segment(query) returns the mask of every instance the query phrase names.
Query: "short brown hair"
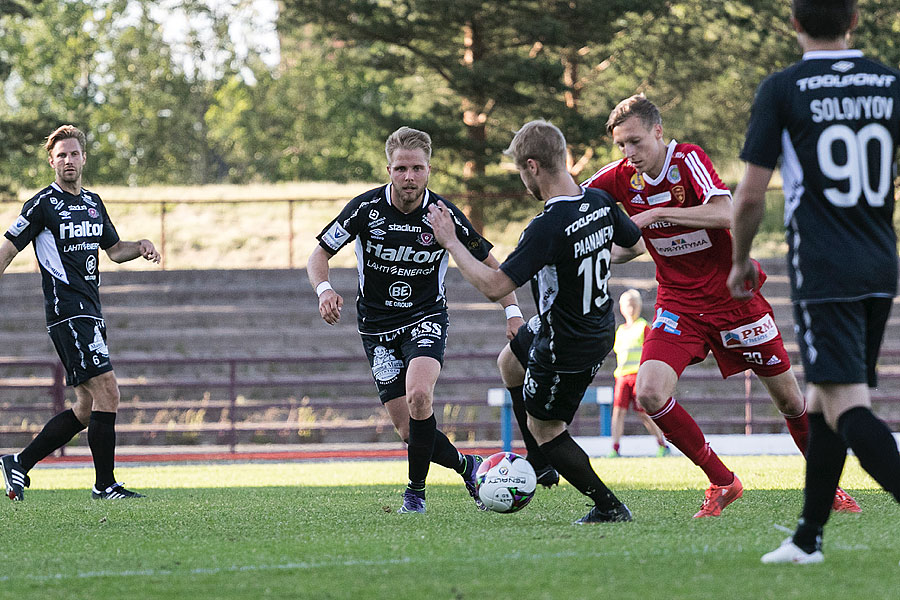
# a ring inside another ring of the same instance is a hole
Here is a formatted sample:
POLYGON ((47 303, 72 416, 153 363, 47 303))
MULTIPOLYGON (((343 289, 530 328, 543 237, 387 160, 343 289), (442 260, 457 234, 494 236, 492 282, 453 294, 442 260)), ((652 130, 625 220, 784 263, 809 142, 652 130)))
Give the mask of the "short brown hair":
POLYGON ((405 126, 403 126, 392 133, 388 138, 385 145, 385 151, 389 164, 392 159, 392 154, 399 149, 410 150, 421 149, 425 151, 426 156, 426 160, 430 162, 432 151, 432 142, 428 133, 405 126))
POLYGON ((541 119, 528 122, 515 134, 509 146, 503 153, 512 158, 518 169, 524 168, 528 159, 533 159, 550 172, 555 172, 566 167, 566 141, 561 131, 551 123, 541 119))
POLYGON ((75 138, 79 143, 83 153, 86 146, 86 137, 83 132, 73 125, 62 125, 49 135, 44 146, 48 153, 51 154, 54 147, 59 141, 66 139, 75 138))
POLYGON ((637 116, 648 129, 657 124, 661 125, 662 121, 659 109, 650 101, 646 97, 643 93, 632 96, 620 102, 610 113, 606 126, 607 134, 612 135, 613 129, 625 121, 633 116, 637 116))

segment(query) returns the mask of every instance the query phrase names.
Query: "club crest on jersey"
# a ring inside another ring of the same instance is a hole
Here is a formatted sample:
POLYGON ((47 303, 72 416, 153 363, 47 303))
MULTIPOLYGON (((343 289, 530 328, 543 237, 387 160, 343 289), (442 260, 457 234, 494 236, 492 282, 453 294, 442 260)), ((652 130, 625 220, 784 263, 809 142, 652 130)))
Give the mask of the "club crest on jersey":
POLYGON ((633 191, 640 192, 645 188, 645 184, 642 175, 639 173, 634 173, 630 179, 630 186, 633 191))
POLYGON ((720 336, 722 340, 723 344, 726 348, 756 346, 767 342, 777 337, 778 333, 777 327, 771 316, 767 314, 756 321, 727 331, 720 331, 720 336))
POLYGON ((88 215, 92 218, 97 218, 99 215, 99 213, 95 208, 92 207, 88 208, 88 215))
POLYGON ((686 195, 685 188, 682 186, 678 185, 671 188, 671 194, 679 204, 683 204, 685 200, 686 195))
POLYGON ((417 240, 421 245, 428 246, 434 244, 434 234, 427 232, 423 232, 418 236, 417 240))
POLYGON ((669 169, 667 173, 667 180, 671 183, 678 183, 681 179, 680 172, 677 165, 672 165, 669 169))

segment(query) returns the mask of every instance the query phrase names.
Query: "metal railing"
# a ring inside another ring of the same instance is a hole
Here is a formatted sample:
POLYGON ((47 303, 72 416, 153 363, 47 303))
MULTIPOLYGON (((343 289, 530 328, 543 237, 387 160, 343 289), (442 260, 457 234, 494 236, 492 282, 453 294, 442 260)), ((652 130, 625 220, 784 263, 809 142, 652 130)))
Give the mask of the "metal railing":
MULTIPOLYGON (((366 371, 344 373, 320 368, 335 363, 365 363, 358 356, 336 355, 309 356, 190 358, 119 358, 114 363, 125 373, 133 366, 176 367, 201 366, 206 376, 119 376, 120 389, 130 393, 174 388, 223 391, 222 399, 145 401, 122 400, 119 411, 214 409, 227 410, 227 417, 215 422, 173 423, 120 423, 116 428, 123 432, 151 434, 166 432, 214 432, 221 435, 231 452, 235 451, 240 432, 333 429, 347 430, 381 428, 391 428, 391 423, 377 408, 370 373, 366 371), (250 410, 298 408, 299 402, 286 393, 284 398, 256 401, 239 401, 241 390, 252 388, 290 388, 305 390, 325 387, 336 390, 361 386, 366 391, 355 396, 342 393, 339 397, 306 397, 303 406, 314 408, 372 408, 372 413, 380 416, 361 419, 339 419, 300 423, 288 420, 256 421, 242 419, 240 415, 250 410), (303 365, 314 370, 312 374, 287 374, 261 376, 257 373, 245 373, 243 368, 256 365, 303 365)), ((25 358, 0 358, 0 372, 25 369, 46 369, 47 376, 9 377, 0 375, 0 390, 45 390, 49 395, 49 402, 0 402, 0 413, 29 410, 55 414, 65 408, 65 373, 58 360, 25 358)), ((744 377, 743 394, 717 394, 678 397, 683 404, 734 407, 736 402, 743 403, 743 415, 717 416, 695 415, 699 424, 739 427, 749 436, 755 428, 777 425, 779 419, 754 415, 753 405, 771 405, 767 394, 753 394, 750 371, 744 377)), ((445 374, 440 377, 439 385, 462 385, 473 386, 484 393, 450 396, 438 393, 435 402, 437 412, 446 405, 487 407, 487 389, 501 385, 499 374, 445 374)), ((491 412, 490 417, 447 424, 446 430, 493 432, 500 427, 499 417, 491 412)), ((900 407, 900 373, 890 372, 880 376, 885 385, 878 397, 878 402, 900 407)), ((717 370, 693 369, 683 375, 682 382, 721 381, 717 370)), ((447 360, 495 360, 495 352, 477 352, 464 354, 447 354, 447 360)), ((0 425, 0 433, 36 433, 38 426, 0 425)), ((896 409, 892 408, 893 415, 884 419, 892 426, 900 424, 896 409)), ((885 352, 894 357, 900 356, 900 349, 885 352)))

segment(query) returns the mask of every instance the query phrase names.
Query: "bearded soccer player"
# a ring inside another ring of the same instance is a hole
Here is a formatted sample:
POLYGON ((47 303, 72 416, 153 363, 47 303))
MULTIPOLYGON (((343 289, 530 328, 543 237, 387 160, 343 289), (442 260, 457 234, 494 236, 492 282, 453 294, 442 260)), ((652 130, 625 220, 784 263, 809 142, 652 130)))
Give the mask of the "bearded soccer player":
POLYGON ((810 403, 810 431, 803 507, 797 529, 780 547, 762 557, 762 563, 822 563, 822 534, 829 515, 829 500, 840 479, 849 447, 865 470, 900 503, 900 456, 889 428, 872 412, 869 388, 877 385, 876 366, 884 331, 897 290, 898 260, 893 218, 897 150, 900 143, 900 72, 877 62, 850 48, 848 37, 859 19, 855 0, 793 0, 791 21, 804 54, 799 62, 765 79, 758 88, 741 157, 748 164, 735 196, 733 267, 727 283, 732 294, 741 301, 753 295, 759 284, 749 255, 752 241, 765 210, 765 192, 780 155, 785 200, 784 221, 787 234, 791 294, 810 403))
MULTIPOLYGON (((442 199, 453 214, 454 223, 470 254, 491 267, 499 264, 490 253, 492 245, 479 234, 460 210, 427 188, 433 142, 427 133, 403 126, 388 137, 385 149, 391 182, 352 199, 318 236, 319 244, 308 259, 308 277, 319 298, 319 312, 327 324, 335 324, 340 318, 344 299, 329 285, 329 261, 339 250, 355 240, 359 277, 357 304, 358 327, 381 401, 401 438, 407 443, 409 481, 399 513, 425 513, 425 482, 431 461, 457 471, 479 509, 485 509, 476 493, 475 474, 482 459, 479 455, 462 455, 437 427, 433 409, 434 388, 442 366, 449 324, 444 280, 450 255, 437 244, 428 217, 428 207, 442 199)), ((524 323, 513 292, 499 300, 506 310, 508 338, 524 323)))
POLYGON ((56 176, 54 182, 25 203, 21 214, 7 231, 0 249, 0 275, 29 241, 33 244, 41 272, 48 332, 66 371, 66 384, 74 386, 76 401, 73 407, 54 416, 23 451, 0 458, 7 494, 13 500, 24 500, 24 488, 30 484, 28 472, 33 466, 86 428, 96 475, 92 493, 94 499, 120 499, 142 497, 114 480, 115 420, 120 396, 107 345, 106 325, 102 316, 99 292, 98 249, 104 249, 111 260, 120 264, 140 257, 158 264, 160 256, 150 240, 124 241, 120 239, 99 196, 82 187, 82 173, 86 160, 84 132, 66 124, 49 135, 45 147, 56 176))
MULTIPOLYGON (((725 507, 743 495, 743 484, 710 447, 697 423, 673 397, 679 377, 687 366, 703 361, 711 351, 724 378, 750 369, 761 379, 799 449, 805 454, 808 441, 808 423, 805 400, 794 375, 769 303, 758 291, 745 303, 731 298, 725 283, 731 267, 731 193, 720 179, 707 155, 697 145, 664 141, 661 118, 658 108, 642 94, 624 100, 611 112, 606 128, 625 158, 602 168, 582 185, 607 191, 617 199, 640 229, 656 267, 658 286, 654 320, 645 339, 636 381, 637 400, 668 440, 705 472, 711 482, 696 518, 719 516, 725 507)), ((835 510, 860 511, 855 501, 840 488, 832 500, 835 510)), ((753 263, 761 282, 766 278, 759 264, 753 263)))

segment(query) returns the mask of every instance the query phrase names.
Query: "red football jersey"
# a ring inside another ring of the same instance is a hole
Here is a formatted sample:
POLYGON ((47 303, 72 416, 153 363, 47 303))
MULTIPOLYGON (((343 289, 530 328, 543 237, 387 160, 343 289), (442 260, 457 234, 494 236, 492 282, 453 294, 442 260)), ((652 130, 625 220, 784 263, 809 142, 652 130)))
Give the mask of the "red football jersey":
MULTIPOLYGON (((726 283, 732 262, 732 236, 728 229, 697 229, 660 222, 642 230, 642 235, 657 268, 657 302, 670 309, 698 313, 730 310, 743 303, 731 298, 726 283)), ((656 180, 640 173, 624 158, 602 168, 581 185, 606 190, 621 204, 630 216, 658 207, 690 207, 702 205, 715 195, 731 195, 729 189, 722 183, 709 158, 698 145, 676 143, 673 139, 668 145, 664 166, 656 180)), ((766 276, 757 263, 761 285, 766 276)))

